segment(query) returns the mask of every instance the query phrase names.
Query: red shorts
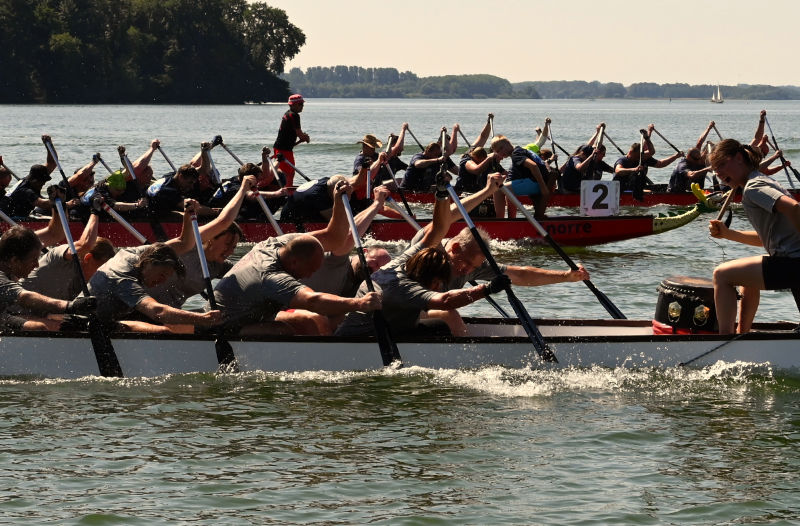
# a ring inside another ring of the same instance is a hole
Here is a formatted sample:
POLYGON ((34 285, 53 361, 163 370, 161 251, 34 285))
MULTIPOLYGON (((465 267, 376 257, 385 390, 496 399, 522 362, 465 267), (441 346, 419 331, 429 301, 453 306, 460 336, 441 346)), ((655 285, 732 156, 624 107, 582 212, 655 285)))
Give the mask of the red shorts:
POLYGON ((293 186, 293 180, 295 171, 292 166, 295 162, 293 151, 274 148, 273 154, 272 158, 276 158, 279 153, 290 163, 283 161, 278 163, 278 169, 282 171, 286 176, 286 186, 293 186))

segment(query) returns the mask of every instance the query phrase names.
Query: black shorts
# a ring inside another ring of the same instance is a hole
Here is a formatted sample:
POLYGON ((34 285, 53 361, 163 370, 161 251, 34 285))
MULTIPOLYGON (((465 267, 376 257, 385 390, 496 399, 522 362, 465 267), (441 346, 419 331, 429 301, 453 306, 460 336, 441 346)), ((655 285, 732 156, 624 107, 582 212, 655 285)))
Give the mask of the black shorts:
POLYGON ((800 258, 777 256, 764 256, 762 259, 762 273, 766 290, 778 290, 785 289, 800 288, 800 258))

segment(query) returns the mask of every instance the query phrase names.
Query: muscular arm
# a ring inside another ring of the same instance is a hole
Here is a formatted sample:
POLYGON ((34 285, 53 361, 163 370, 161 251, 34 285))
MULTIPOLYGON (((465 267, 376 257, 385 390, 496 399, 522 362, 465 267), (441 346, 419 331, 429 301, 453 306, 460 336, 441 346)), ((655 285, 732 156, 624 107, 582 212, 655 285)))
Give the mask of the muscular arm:
POLYGON ((525 286, 540 286, 566 282, 574 282, 589 279, 588 273, 581 266, 577 271, 567 270, 550 270, 527 266, 508 266, 505 273, 508 275, 514 285, 525 286))
POLYGON ((351 298, 342 297, 326 293, 316 292, 308 287, 302 287, 289 304, 290 308, 307 310, 328 316, 336 316, 359 310, 365 307, 365 297, 351 298))
POLYGON ((62 313, 66 310, 68 302, 64 300, 56 299, 45 296, 36 292, 26 290, 17 297, 17 303, 22 306, 32 310, 49 313, 62 313))
POLYGON ((712 237, 719 238, 759 247, 763 247, 763 243, 758 235, 755 231, 740 231, 729 229, 722 221, 716 220, 711 220, 709 223, 709 232, 712 237))
POLYGON ((486 297, 486 286, 482 284, 474 287, 451 290, 443 293, 438 293, 430 299, 427 305, 427 309, 448 310, 456 309, 470 304, 482 298, 486 297))
POLYGON ((680 151, 676 153, 669 157, 664 159, 658 160, 653 166, 656 168, 662 168, 667 166, 673 162, 677 159, 681 157, 680 151))
POLYGON ((146 297, 139 302, 136 306, 136 310, 152 319, 165 324, 189 324, 205 326, 214 325, 220 321, 220 311, 211 311, 203 313, 197 313, 175 308, 162 304, 150 297, 146 297))

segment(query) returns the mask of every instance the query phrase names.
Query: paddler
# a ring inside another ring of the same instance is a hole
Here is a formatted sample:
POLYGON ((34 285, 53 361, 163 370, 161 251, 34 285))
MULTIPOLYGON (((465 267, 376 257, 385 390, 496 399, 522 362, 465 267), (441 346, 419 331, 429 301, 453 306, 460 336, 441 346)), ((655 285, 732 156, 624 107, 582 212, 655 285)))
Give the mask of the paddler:
MULTIPOLYGON (((393 332, 400 331, 403 335, 411 322, 411 329, 427 334, 440 333, 445 322, 449 333, 460 336, 466 335, 466 327, 456 309, 503 289, 507 282, 522 286, 536 286, 589 279, 589 273, 581 266, 575 271, 556 271, 527 266, 515 266, 499 265, 504 277, 497 279, 478 244, 467 227, 442 244, 452 224, 461 218, 458 208, 450 203, 444 185, 440 183, 437 190, 432 221, 413 238, 410 246, 399 256, 372 275, 373 282, 382 288, 386 297, 383 310, 393 332), (420 260, 409 266, 410 259, 424 249, 434 249, 420 260), (467 282, 480 279, 491 283, 465 289, 461 289, 467 282), (432 271, 440 267, 440 253, 444 253, 447 269, 432 271), (415 322, 433 318, 441 322, 415 322), (422 270, 412 272, 418 265, 422 265, 422 270), (391 325, 393 320, 398 320, 399 326, 391 325), (414 310, 416 317, 409 310, 414 310)), ((506 177, 498 173, 489 175, 486 187, 482 191, 462 199, 462 204, 468 210, 476 206, 498 189, 506 177)), ((347 316, 344 323, 336 332, 341 335, 368 334, 371 329, 368 320, 358 312, 347 316)), ((367 288, 362 284, 358 295, 366 294, 367 288)), ((485 241, 489 241, 488 235, 479 229, 485 241)))
POLYGON ((372 293, 356 298, 347 298, 333 294, 318 292, 302 284, 300 280, 311 277, 322 265, 325 251, 330 251, 342 246, 349 234, 348 224, 341 196, 353 190, 346 181, 342 180, 334 186, 333 197, 334 204, 331 219, 326 228, 306 234, 287 234, 256 244, 217 284, 214 291, 217 304, 224 314, 223 328, 231 333, 242 335, 301 334, 317 334, 319 329, 313 321, 294 324, 276 319, 278 312, 287 309, 300 309, 327 316, 337 316, 353 311, 372 311, 380 308, 380 295, 372 293))
POLYGON ((62 322, 44 318, 15 315, 8 312, 9 308, 13 306, 43 314, 88 314, 96 308, 97 302, 94 297, 80 297, 71 301, 54 298, 23 288, 18 281, 27 277, 37 267, 42 248, 42 243, 36 233, 22 226, 15 226, 6 231, 0 238, 0 328, 5 332, 12 332, 22 330, 58 330, 62 322))
POLYGON ((305 101, 301 94, 292 94, 288 100, 289 108, 284 114, 281 121, 277 137, 273 145, 274 154, 272 158, 277 158, 278 155, 282 155, 288 162, 279 162, 279 169, 286 175, 286 186, 292 186, 295 171, 292 165, 296 165, 293 153, 293 148, 298 144, 305 142, 310 143, 310 136, 301 129, 301 123, 300 114, 303 110, 305 101))
POLYGON ((643 192, 646 184, 652 184, 647 175, 648 167, 662 168, 667 166, 685 154, 679 151, 664 159, 659 160, 654 158, 655 148, 650 137, 655 126, 651 123, 644 134, 644 150, 641 152, 641 142, 633 142, 626 155, 617 159, 614 165, 615 174, 613 180, 620 181, 620 191, 633 191, 635 197, 643 199, 643 192))
MULTIPOLYGON (((550 176, 550 172, 544 160, 537 154, 525 148, 518 146, 514 147, 508 138, 502 135, 497 135, 492 139, 491 148, 493 152, 499 153, 501 158, 511 156, 511 167, 509 171, 509 177, 511 181, 511 188, 515 195, 528 195, 534 204, 535 215, 536 219, 543 219, 548 199, 555 186, 555 179, 550 176)), ((516 210, 509 202, 507 206, 505 196, 501 191, 497 190, 494 195, 494 204, 497 218, 505 217, 507 208, 509 218, 516 217, 516 210)))
POLYGON ((744 145, 733 139, 726 139, 718 143, 711 156, 711 164, 720 179, 734 191, 743 187, 742 204, 754 231, 739 231, 728 228, 722 221, 712 220, 709 225, 710 235, 716 238, 726 239, 766 249, 767 254, 741 258, 723 263, 716 267, 713 274, 715 304, 720 334, 749 333, 759 303, 761 290, 792 289, 797 301, 800 290, 800 275, 797 271, 800 266, 800 204, 775 180, 760 173, 758 169, 762 156, 759 150, 748 144, 744 145), (741 286, 741 299, 738 309, 739 322, 737 326, 737 286, 741 286))
MULTIPOLYGON (((459 194, 466 193, 470 194, 481 191, 486 185, 488 173, 506 173, 500 164, 503 157, 499 153, 492 151, 488 153, 483 147, 488 139, 491 132, 491 122, 494 116, 490 113, 484 126, 478 136, 469 147, 468 151, 463 154, 459 162, 458 176, 454 187, 459 194)), ((470 212, 474 217, 495 217, 494 200, 490 197, 470 212)))
POLYGON ((104 322, 120 322, 116 327, 143 332, 163 333, 192 331, 193 328, 171 328, 167 325, 213 326, 221 321, 221 313, 217 311, 198 313, 185 311, 157 301, 146 290, 166 282, 175 274, 182 276, 186 273, 185 266, 179 256, 195 247, 190 215, 199 205, 194 200, 186 200, 183 204, 185 211, 181 236, 166 242, 121 251, 113 258, 98 269, 88 284, 90 293, 97 297, 97 315, 104 322), (144 322, 125 320, 137 312, 148 320, 144 322))
MULTIPOLYGON (((408 168, 405 173, 400 186, 405 191, 428 192, 435 183, 436 176, 443 161, 447 163, 447 170, 454 175, 458 175, 458 168, 449 157, 447 153, 442 151, 440 142, 431 142, 425 148, 423 152, 415 154, 410 160, 408 168)), ((445 148, 449 150, 457 135, 455 130, 453 136, 446 144, 445 148)))

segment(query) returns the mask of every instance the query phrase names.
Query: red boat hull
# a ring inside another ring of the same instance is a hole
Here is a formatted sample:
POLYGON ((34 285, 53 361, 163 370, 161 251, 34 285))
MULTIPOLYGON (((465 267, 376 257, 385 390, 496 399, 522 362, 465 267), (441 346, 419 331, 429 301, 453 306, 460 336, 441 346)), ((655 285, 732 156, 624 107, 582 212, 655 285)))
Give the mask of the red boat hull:
MULTIPOLYGON (((644 194, 644 201, 639 201, 634 199, 631 192, 623 192, 620 196, 619 206, 633 206, 648 207, 660 205, 681 206, 691 206, 697 202, 697 198, 690 192, 683 193, 649 192, 644 194)), ((548 202, 548 207, 580 207, 580 194, 553 194, 548 202)), ((434 200, 433 193, 406 192, 405 197, 409 203, 431 204, 434 200)), ((526 196, 518 196, 523 204, 530 205, 532 201, 526 196)), ((790 192, 794 198, 800 200, 800 190, 791 189, 790 192)), ((396 201, 401 202, 400 194, 393 194, 396 201)), ((738 195, 734 198, 734 202, 740 202, 742 196, 738 195)))
MULTIPOLYGON (((608 243, 649 235, 656 233, 653 216, 615 216, 598 218, 569 216, 555 217, 540 222, 558 244, 566 246, 583 246, 608 243)), ((476 220, 476 225, 486 230, 492 239, 502 241, 528 239, 535 243, 546 243, 537 231, 524 218, 514 219, 496 219, 476 220)), ((373 221, 369 234, 373 239, 381 241, 410 240, 415 234, 414 229, 403 220, 386 219, 373 221)), ((139 244, 135 237, 117 223, 103 220, 99 227, 99 235, 108 238, 117 246, 134 246, 139 244)), ((276 234, 270 225, 261 221, 245 221, 239 223, 248 241, 256 243, 276 234)), ((300 230, 295 223, 280 223, 284 233, 322 229, 325 225, 321 223, 304 224, 300 230)), ((132 225, 151 242, 158 241, 157 236, 148 222, 137 222, 132 225)), ((168 239, 180 235, 181 223, 161 221, 161 226, 168 239)), ((78 222, 71 222, 71 232, 76 239, 80 236, 84 225, 78 222)), ((43 228, 44 221, 22 221, 21 224, 33 229, 43 228)), ((466 225, 462 222, 457 222, 450 227, 449 236, 454 235, 466 225)), ((423 227, 428 221, 419 221, 423 227)))

